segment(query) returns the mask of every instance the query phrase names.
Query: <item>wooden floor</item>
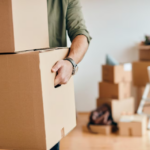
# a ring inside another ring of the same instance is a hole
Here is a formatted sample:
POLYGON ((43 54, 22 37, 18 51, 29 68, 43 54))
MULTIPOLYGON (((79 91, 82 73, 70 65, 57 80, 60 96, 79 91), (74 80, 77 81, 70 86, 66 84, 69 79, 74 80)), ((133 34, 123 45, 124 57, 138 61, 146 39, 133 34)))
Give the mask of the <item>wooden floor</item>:
POLYGON ((150 131, 148 131, 146 135, 142 137, 123 137, 116 135, 107 136, 101 135, 97 135, 89 133, 83 133, 82 130, 82 125, 84 125, 86 124, 88 119, 88 115, 86 114, 79 114, 78 116, 77 123, 77 127, 66 137, 62 140, 60 146, 60 150, 150 150, 150 131))

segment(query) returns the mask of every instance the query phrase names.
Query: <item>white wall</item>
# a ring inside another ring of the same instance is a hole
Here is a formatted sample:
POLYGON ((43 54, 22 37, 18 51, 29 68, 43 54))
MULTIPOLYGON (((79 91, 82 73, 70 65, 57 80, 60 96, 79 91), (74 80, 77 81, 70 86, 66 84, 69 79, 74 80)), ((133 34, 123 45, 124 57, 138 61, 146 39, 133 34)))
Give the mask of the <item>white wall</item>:
POLYGON ((79 71, 75 78, 75 85, 76 99, 77 111, 83 112, 90 111, 96 107, 96 100, 98 96, 98 83, 101 79, 101 65, 105 63, 105 55, 110 54, 115 57, 118 61, 122 62, 133 61, 138 59, 137 43, 142 40, 145 34, 150 34, 150 0, 81 0, 83 8, 83 12, 86 22, 89 31, 93 39, 91 42, 90 47, 83 61, 79 65, 79 71))

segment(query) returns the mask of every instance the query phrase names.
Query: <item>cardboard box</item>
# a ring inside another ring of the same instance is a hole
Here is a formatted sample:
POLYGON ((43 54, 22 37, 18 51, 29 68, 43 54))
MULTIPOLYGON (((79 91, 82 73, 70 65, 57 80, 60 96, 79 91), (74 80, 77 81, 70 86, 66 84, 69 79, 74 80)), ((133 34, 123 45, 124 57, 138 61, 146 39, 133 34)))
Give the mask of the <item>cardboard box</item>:
POLYGON ((30 1, 24 0, 0 0, 0 49, 0 53, 11 53, 19 51, 37 49, 45 48, 49 48, 48 22, 47 7, 47 0, 28 0, 30 1))
POLYGON ((120 121, 119 124, 119 134, 122 136, 141 136, 145 134, 146 132, 147 117, 145 116, 135 115, 133 116, 122 116, 120 121))
POLYGON ((137 62, 133 62, 132 66, 132 70, 133 84, 135 86, 141 87, 142 86, 146 86, 146 85, 149 81, 149 79, 147 67, 150 66, 150 61, 139 61, 137 62))
POLYGON ((99 125, 90 125, 90 129, 89 130, 87 126, 82 126, 82 131, 85 132, 89 132, 97 134, 110 135, 112 132, 112 126, 110 125, 103 126, 99 125))
POLYGON ((106 98, 119 99, 123 99, 131 97, 131 83, 127 83, 129 82, 125 83, 121 82, 122 83, 115 84, 107 82, 100 82, 99 84, 99 88, 100 98, 106 98))
POLYGON ((124 82, 132 82, 132 71, 124 71, 123 78, 122 82, 123 81, 124 82))
POLYGON ((14 54, 0 55, 0 118, 1 122, 0 129, 0 148, 5 149, 42 149, 48 150, 55 145, 58 141, 69 133, 76 125, 76 115, 74 95, 74 89, 73 78, 65 85, 58 88, 54 88, 54 81, 56 74, 51 73, 51 69, 55 63, 59 60, 64 59, 68 54, 69 50, 67 49, 60 49, 49 51, 43 51, 29 52, 14 54))
POLYGON ((119 122, 120 118, 123 113, 132 114, 134 114, 135 110, 135 102, 134 98, 130 97, 132 98, 125 99, 120 101, 116 99, 97 99, 97 107, 98 107, 105 103, 109 105, 110 106, 111 106, 112 115, 115 122, 119 122))
POLYGON ((139 46, 139 59, 143 61, 150 61, 150 46, 149 45, 145 45, 143 41, 139 46))
POLYGON ((111 104, 113 100, 116 100, 114 99, 113 99, 109 98, 111 99, 107 98, 108 99, 104 98, 98 98, 96 104, 97 102, 97 108, 106 103, 107 104, 111 107, 111 104))
POLYGON ((115 83, 118 83, 122 81, 123 77, 123 66, 121 65, 112 66, 110 65, 103 65, 102 68, 102 77, 103 81, 115 83))
POLYGON ((128 71, 124 70, 124 65, 118 65, 114 66, 108 65, 103 65, 102 68, 102 77, 103 81, 115 83, 126 82, 131 82, 132 80, 132 75, 131 71, 128 71))
MULTIPOLYGON (((138 58, 142 61, 150 61, 150 49, 147 50, 141 49, 139 51, 139 57, 141 58, 138 58)), ((149 46, 148 45, 148 47, 149 47, 149 46)))

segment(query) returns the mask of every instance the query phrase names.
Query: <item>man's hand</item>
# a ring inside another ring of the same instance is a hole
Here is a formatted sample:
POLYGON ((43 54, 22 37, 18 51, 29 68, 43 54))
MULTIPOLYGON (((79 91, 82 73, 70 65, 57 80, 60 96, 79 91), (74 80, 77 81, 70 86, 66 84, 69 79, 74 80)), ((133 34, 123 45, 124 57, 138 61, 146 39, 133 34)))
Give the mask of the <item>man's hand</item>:
POLYGON ((69 61, 65 60, 61 60, 59 61, 53 66, 52 70, 52 72, 57 73, 58 73, 55 79, 54 84, 56 86, 60 84, 60 85, 62 84, 66 84, 68 82, 72 75, 73 67, 71 63, 69 61))
MULTIPOLYGON (((57 62, 52 69, 52 72, 57 73, 58 73, 55 79, 54 84, 56 86, 60 84, 60 85, 62 84, 66 84, 69 80, 72 75, 73 69, 73 65, 67 60, 61 60, 57 62)), ((73 59, 77 65, 80 61, 81 61, 88 48, 88 44, 87 37, 83 35, 80 35, 76 36, 74 40, 73 39, 72 43, 68 57, 73 59)))

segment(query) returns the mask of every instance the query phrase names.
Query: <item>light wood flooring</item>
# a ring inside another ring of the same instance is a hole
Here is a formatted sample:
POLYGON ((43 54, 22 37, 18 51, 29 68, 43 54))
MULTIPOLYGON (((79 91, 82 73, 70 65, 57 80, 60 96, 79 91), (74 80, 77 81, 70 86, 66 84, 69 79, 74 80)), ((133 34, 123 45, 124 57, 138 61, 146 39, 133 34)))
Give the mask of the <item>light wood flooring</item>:
POLYGON ((62 140, 60 146, 60 150, 150 150, 150 131, 147 131, 147 133, 145 136, 141 137, 122 137, 118 135, 113 134, 109 136, 86 133, 82 132, 82 125, 86 125, 88 121, 88 114, 81 113, 83 114, 78 114, 77 123, 77 127, 67 136, 62 140))

